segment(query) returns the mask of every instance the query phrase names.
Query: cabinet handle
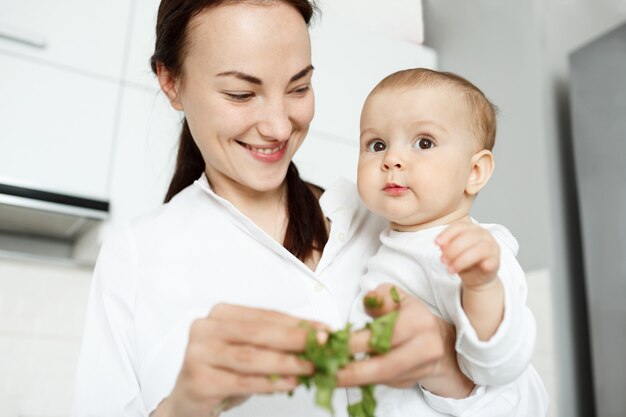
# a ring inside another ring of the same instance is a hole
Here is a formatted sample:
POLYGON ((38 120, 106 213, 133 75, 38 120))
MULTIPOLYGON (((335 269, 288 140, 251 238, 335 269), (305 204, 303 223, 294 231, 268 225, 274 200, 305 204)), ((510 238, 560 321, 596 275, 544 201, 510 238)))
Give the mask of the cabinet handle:
POLYGON ((41 49, 45 49, 47 46, 47 42, 45 38, 41 35, 26 30, 8 26, 0 23, 0 38, 6 39, 12 41, 33 47, 41 49))

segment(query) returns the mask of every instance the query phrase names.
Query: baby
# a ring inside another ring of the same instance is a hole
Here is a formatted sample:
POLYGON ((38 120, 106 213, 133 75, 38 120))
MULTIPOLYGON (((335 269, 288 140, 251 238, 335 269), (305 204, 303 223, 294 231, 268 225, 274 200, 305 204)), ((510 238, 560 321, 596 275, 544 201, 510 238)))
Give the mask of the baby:
MULTIPOLYGON (((366 207, 389 220, 389 226, 380 236, 382 246, 367 264, 367 274, 362 278, 360 300, 380 284, 390 283, 419 298, 436 314, 455 325, 457 333, 456 347, 459 364, 464 373, 478 385, 503 386, 520 377, 528 378, 529 384, 541 395, 545 395, 541 381, 530 365, 535 336, 534 318, 525 304, 526 287, 524 274, 516 259, 518 247, 516 240, 505 227, 493 224, 479 224, 469 215, 473 202, 480 190, 486 185, 494 170, 493 148, 496 130, 495 108, 478 88, 458 75, 418 68, 397 72, 383 79, 367 97, 361 116, 360 152, 358 167, 358 191, 366 207)), ((364 320, 363 305, 359 301, 353 309, 351 320, 357 323, 364 320)))

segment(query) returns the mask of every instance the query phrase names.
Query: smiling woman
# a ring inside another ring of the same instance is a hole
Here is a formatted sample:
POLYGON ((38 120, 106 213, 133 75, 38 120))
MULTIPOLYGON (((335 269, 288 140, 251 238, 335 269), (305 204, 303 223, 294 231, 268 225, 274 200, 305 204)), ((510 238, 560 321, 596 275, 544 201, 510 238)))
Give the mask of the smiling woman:
POLYGON ((177 78, 162 64, 158 66, 159 80, 173 107, 184 112, 191 132, 206 164, 206 170, 213 189, 219 194, 231 194, 233 186, 255 195, 259 192, 274 191, 281 187, 292 157, 303 141, 314 113, 314 100, 310 85, 312 70, 309 38, 306 24, 298 12, 290 6, 272 5, 252 8, 246 4, 237 4, 230 7, 221 7, 195 17, 191 24, 189 50, 183 63, 181 76, 177 78), (275 157, 266 159, 258 149, 283 150, 275 157), (275 19, 281 19, 281 30, 276 30, 275 19), (237 45, 237 49, 228 47, 237 45))
MULTIPOLYGON (((326 226, 311 186, 304 186, 291 159, 305 138, 314 113, 314 98, 311 83, 312 72, 310 43, 307 26, 314 10, 307 2, 299 1, 292 7, 280 3, 262 2, 252 8, 245 2, 227 7, 216 7, 221 2, 214 2, 209 13, 196 14, 189 23, 184 58, 175 55, 181 50, 166 44, 173 36, 174 25, 157 24, 162 46, 158 43, 152 62, 162 88, 174 108, 186 113, 175 173, 166 197, 166 202, 205 172, 213 190, 219 195, 229 200, 235 199, 237 207, 246 215, 257 220, 257 224, 278 242, 286 241, 285 247, 303 261, 315 254, 313 248, 322 248, 327 240, 326 226), (264 219, 254 212, 267 208, 278 217, 280 227, 276 227, 273 219, 264 219), (272 203, 276 195, 288 201, 287 207, 281 211, 272 203), (273 26, 277 18, 282 22, 280 31, 273 26), (287 221, 288 211, 299 214, 287 221), (282 186, 287 175, 287 188, 282 186)), ((178 1, 161 3, 162 16, 166 16, 168 7, 180 7, 178 1)))

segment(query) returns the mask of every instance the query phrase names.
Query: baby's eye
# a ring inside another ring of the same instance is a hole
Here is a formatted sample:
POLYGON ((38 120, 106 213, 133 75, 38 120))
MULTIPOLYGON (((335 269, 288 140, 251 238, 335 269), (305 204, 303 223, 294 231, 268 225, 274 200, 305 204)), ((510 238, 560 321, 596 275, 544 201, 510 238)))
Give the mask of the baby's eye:
POLYGON ((414 146, 415 147, 423 150, 432 148, 434 146, 434 142, 430 139, 426 138, 418 138, 414 146))
POLYGON ((370 152, 380 152, 385 150, 386 148, 386 143, 379 139, 376 139, 371 141, 367 144, 367 150, 370 152))

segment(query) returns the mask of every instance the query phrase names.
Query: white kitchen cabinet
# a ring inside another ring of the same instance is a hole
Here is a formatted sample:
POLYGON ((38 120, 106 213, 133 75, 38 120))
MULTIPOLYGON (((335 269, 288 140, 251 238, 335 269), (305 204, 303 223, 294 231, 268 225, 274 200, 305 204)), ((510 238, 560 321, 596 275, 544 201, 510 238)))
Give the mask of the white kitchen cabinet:
POLYGON ((130 32, 128 48, 129 48, 127 63, 123 77, 126 82, 147 87, 155 91, 159 90, 159 86, 150 66, 150 59, 153 53, 155 44, 155 29, 157 12, 160 0, 135 0, 135 12, 132 27, 130 32))
POLYGON ((111 188, 111 220, 117 226, 161 205, 172 175, 175 161, 182 115, 173 110, 162 92, 150 92, 137 88, 125 87, 121 104, 121 115, 117 137, 117 143, 112 167, 111 188))
POLYGON ((79 0, 58 0, 52 1, 30 0, 0 0, 0 51, 65 68, 85 71, 90 74, 119 79, 122 71, 124 55, 129 19, 133 2, 126 0, 93 1, 79 0))
POLYGON ((314 27, 311 34, 312 40, 312 57, 315 70, 313 81, 316 98, 316 111, 312 129, 333 136, 338 136, 351 141, 358 141, 360 113, 362 105, 368 93, 382 78, 398 70, 415 67, 435 68, 436 64, 436 56, 433 50, 420 44, 400 40, 368 31, 330 15, 323 15, 320 25, 314 27))
POLYGON ((116 115, 120 81, 123 70, 130 15, 135 2, 124 0, 97 1, 75 0, 42 1, 38 0, 0 1, 0 90, 3 98, 0 102, 0 176, 3 182, 23 187, 104 200, 108 199, 111 153, 115 133, 116 115))
POLYGON ((109 170, 115 125, 116 109, 119 85, 116 83, 32 62, 0 53, 0 89, 2 96, 0 103, 0 175, 3 181, 23 186, 99 199, 107 199, 109 170))
POLYGON ((423 43, 424 37, 423 13, 421 0, 395 0, 391 1, 371 0, 316 0, 321 10, 321 20, 326 21, 329 16, 360 31, 379 35, 383 37, 419 44, 423 43))
POLYGON ((310 130, 303 144, 294 157, 294 161, 300 173, 301 177, 325 189, 328 188, 336 182, 338 178, 344 178, 356 182, 356 178, 359 146, 358 143, 339 137, 330 135, 321 131, 310 130))
POLYGON ((150 58, 154 50, 156 17, 160 0, 135 0, 132 24, 129 32, 127 61, 122 76, 124 83, 120 105, 120 117, 116 140, 116 149, 113 159, 111 181, 111 219, 108 230, 113 229, 161 205, 173 173, 181 124, 182 114, 173 110, 159 87, 157 80, 150 67, 150 58))

